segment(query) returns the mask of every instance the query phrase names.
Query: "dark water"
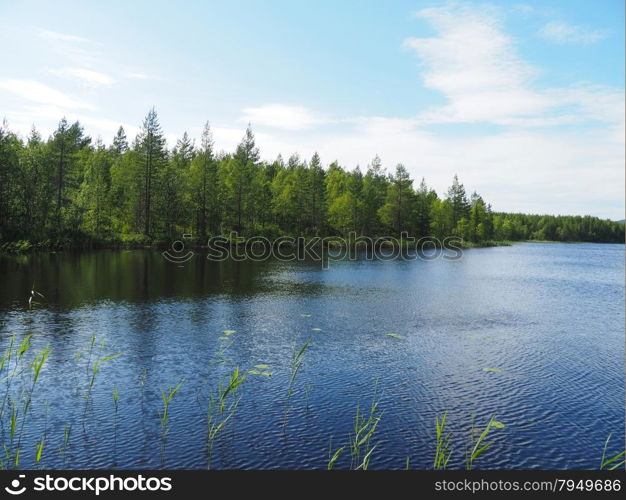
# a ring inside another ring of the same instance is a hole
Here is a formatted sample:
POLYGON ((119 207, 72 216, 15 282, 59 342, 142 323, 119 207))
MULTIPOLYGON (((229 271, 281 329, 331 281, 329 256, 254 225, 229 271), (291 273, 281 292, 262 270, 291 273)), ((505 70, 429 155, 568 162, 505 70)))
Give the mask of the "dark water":
MULTIPOLYGON (((493 432, 493 446, 476 462, 476 468, 597 468, 609 431, 615 453, 624 440, 624 247, 620 245, 520 244, 516 246, 468 250, 459 261, 436 260, 332 262, 329 271, 312 262, 210 262, 199 257, 181 267, 166 261, 156 252, 130 251, 42 254, 0 260, 0 333, 3 350, 13 333, 20 339, 31 332, 33 345, 27 356, 48 345, 53 349, 36 387, 20 442, 20 467, 33 467, 36 444, 44 437, 42 468, 206 468, 207 394, 238 365, 242 371, 259 364, 268 364, 272 377, 250 375, 239 389, 240 404, 235 417, 214 444, 213 468, 326 468, 330 438, 334 449, 346 444, 357 405, 369 406, 377 383, 382 414, 370 468, 404 468, 407 455, 413 468, 430 468, 434 453, 434 418, 447 410, 455 447, 454 466, 460 467, 473 411, 479 428, 494 413, 507 427, 493 432), (169 431, 163 446, 157 412, 161 405, 160 389, 184 379, 182 388, 172 401, 169 431), (311 339, 285 419, 292 349, 311 339), (101 364, 90 398, 85 397, 89 381, 88 352, 92 334, 98 335, 92 359, 122 352, 122 357, 101 364), (33 284, 45 297, 29 311, 26 300, 33 284), (67 453, 62 454, 64 427, 72 425, 67 453), (113 387, 119 387, 119 410, 115 418, 113 387), (216 352, 227 345, 223 363, 215 364, 216 352), (228 340, 219 340, 224 330, 235 330, 228 340)), ((9 409, 2 416, 2 441, 9 444, 9 409)), ((6 392, 6 371, 0 374, 0 397, 6 392)), ((335 467, 349 467, 349 457, 345 453, 335 467)), ((9 391, 19 399, 19 384, 16 380, 9 391)))

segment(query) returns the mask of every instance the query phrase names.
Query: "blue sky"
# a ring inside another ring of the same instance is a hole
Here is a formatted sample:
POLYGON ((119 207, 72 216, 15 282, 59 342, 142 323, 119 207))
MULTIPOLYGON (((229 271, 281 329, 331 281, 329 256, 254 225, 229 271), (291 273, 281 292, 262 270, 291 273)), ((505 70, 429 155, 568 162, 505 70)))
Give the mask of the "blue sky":
POLYGON ((232 150, 251 121, 264 159, 296 152, 307 158, 316 150, 327 164, 336 159, 347 167, 366 166, 376 153, 390 171, 399 161, 442 193, 456 172, 470 191, 476 189, 498 210, 544 213, 588 214, 617 219, 624 219, 624 4, 622 0, 513 2, 340 1, 124 2, 1 2, 0 11, 0 111, 13 129, 27 135, 33 123, 47 136, 62 116, 82 121, 87 132, 108 142, 121 123, 132 137, 150 106, 156 106, 170 145, 185 131, 197 137, 204 122, 210 120, 218 149, 232 150))

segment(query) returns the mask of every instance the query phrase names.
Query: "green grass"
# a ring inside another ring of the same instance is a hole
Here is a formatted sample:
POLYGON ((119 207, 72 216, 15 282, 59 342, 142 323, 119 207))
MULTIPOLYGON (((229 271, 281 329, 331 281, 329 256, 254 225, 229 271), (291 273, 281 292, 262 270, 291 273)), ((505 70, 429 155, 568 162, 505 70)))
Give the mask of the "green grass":
POLYGON ((229 422, 233 419, 240 400, 237 394, 238 389, 243 383, 247 377, 247 373, 241 373, 237 366, 230 376, 226 384, 219 383, 215 395, 211 394, 207 411, 207 450, 208 460, 207 469, 211 468, 214 444, 219 435, 223 432, 229 422))
POLYGON ((451 450, 451 441, 452 433, 446 433, 446 428, 447 412, 445 412, 441 418, 437 417, 435 418, 436 440, 436 445, 435 456, 433 466, 434 470, 445 470, 449 462, 452 453, 451 450))
POLYGON ((625 451, 622 451, 612 456, 607 458, 606 455, 608 445, 611 438, 611 434, 609 434, 605 442, 603 450, 602 457, 600 463, 600 470, 615 470, 619 468, 623 468, 625 463, 625 451))
POLYGON ((168 386, 166 390, 161 389, 160 391, 162 403, 162 410, 158 412, 161 430, 163 439, 169 431, 169 426, 170 406, 172 401, 183 385, 184 379, 175 386, 168 386))
POLYGON ((377 446, 372 444, 372 440, 376 433, 382 417, 382 413, 379 408, 378 387, 378 380, 376 380, 373 397, 368 411, 362 412, 360 405, 357 405, 355 416, 353 423, 353 430, 348 439, 348 444, 339 448, 333 453, 331 453, 332 445, 332 441, 329 447, 329 459, 327 463, 327 469, 332 470, 336 462, 346 449, 349 449, 351 459, 350 468, 353 470, 367 470, 371 461, 372 455, 377 446))
POLYGON ((469 439, 468 438, 469 446, 466 452, 466 470, 472 470, 475 461, 490 448, 493 442, 487 440, 489 434, 492 429, 502 429, 506 426, 501 422, 496 420, 494 415, 491 417, 484 429, 480 432, 475 426, 475 422, 474 415, 472 415, 472 422, 469 439), (476 434, 480 433, 476 439, 476 434))

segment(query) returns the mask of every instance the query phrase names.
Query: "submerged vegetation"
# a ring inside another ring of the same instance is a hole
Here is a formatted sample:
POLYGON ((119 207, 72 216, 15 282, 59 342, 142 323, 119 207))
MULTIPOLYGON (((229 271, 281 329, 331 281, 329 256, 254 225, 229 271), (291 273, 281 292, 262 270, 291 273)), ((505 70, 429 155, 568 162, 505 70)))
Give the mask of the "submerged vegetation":
POLYGON ((69 124, 64 118, 47 140, 34 129, 26 139, 12 132, 6 123, 0 127, 0 252, 21 253, 32 249, 121 245, 136 247, 168 242, 190 233, 194 243, 205 244, 209 236, 228 235, 232 230, 242 236, 343 236, 353 233, 359 236, 397 236, 406 231, 410 236, 443 239, 449 236, 459 236, 472 247, 514 240, 624 242, 624 224, 592 217, 531 215, 494 212, 488 202, 475 192, 469 196, 456 176, 445 195, 438 194, 422 180, 416 188, 406 168, 400 163, 387 173, 379 157, 373 158, 364 173, 358 166, 350 171, 334 161, 325 167, 317 154, 306 160, 295 154, 285 160, 280 156, 273 161, 262 161, 250 127, 234 153, 216 152, 208 123, 197 146, 186 132, 169 150, 154 108, 147 115, 137 136, 130 142, 121 126, 109 146, 86 135, 80 123, 69 124))

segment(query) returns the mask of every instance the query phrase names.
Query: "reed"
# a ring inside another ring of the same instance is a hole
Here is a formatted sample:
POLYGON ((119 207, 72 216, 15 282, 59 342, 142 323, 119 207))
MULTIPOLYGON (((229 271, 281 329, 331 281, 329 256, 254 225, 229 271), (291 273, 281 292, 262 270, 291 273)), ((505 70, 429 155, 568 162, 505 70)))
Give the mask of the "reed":
MULTIPOLYGON (((21 418, 20 429, 17 440, 17 446, 15 456, 16 461, 15 466, 17 467, 19 463, 19 453, 21 449, 22 442, 22 438, 24 435, 24 429, 33 398, 33 396, 37 382, 44 364, 50 354, 50 347, 47 346, 36 354, 32 364, 33 368, 32 378, 30 387, 22 391, 23 397, 22 411, 21 418)), ((14 430, 12 434, 14 435, 14 430)))
POLYGON ((367 470, 371 459, 372 454, 376 446, 371 446, 371 440, 377 429, 381 419, 382 415, 378 410, 379 403, 375 398, 371 405, 368 413, 361 413, 359 405, 357 408, 354 423, 354 433, 350 439, 351 468, 355 470, 367 470))
POLYGON ((207 413, 207 454, 208 458, 207 469, 211 468, 214 444, 218 436, 226 427, 228 423, 234 416, 240 400, 237 395, 238 389, 247 377, 247 373, 241 374, 237 366, 230 376, 227 384, 218 384, 216 395, 210 395, 207 413))
POLYGON ((42 458, 43 450, 44 449, 45 437, 42 437, 38 443, 36 447, 35 454, 35 464, 39 464, 42 458))
POLYGON ((124 353, 118 353, 116 354, 96 359, 97 360, 93 363, 91 376, 89 381, 87 393, 87 398, 91 397, 91 393, 95 383, 96 377, 99 372, 101 364, 108 361, 115 359, 122 355, 124 353))
POLYGON ((475 460, 492 446, 493 442, 487 442, 487 437, 492 429, 501 429, 505 427, 503 423, 496 420, 494 415, 492 415, 486 426, 479 435, 478 438, 475 437, 478 432, 474 425, 475 421, 473 413, 472 416, 472 421, 469 439, 468 438, 469 447, 466 451, 466 470, 472 470, 475 460))
POLYGON ((298 351, 294 350, 294 354, 292 358, 291 367, 290 379, 289 380, 288 395, 287 399, 289 400, 293 394, 296 377, 301 368, 305 355, 307 351, 310 346, 310 340, 307 340, 298 351))
POLYGON ((329 446, 329 459, 327 463, 327 470, 331 470, 333 469, 336 462, 345 450, 346 446, 343 446, 339 448, 333 453, 332 452, 332 440, 329 446))
POLYGON ((182 379, 175 387, 169 386, 165 391, 161 388, 162 410, 158 412, 161 430, 162 437, 164 440, 169 430, 169 420, 170 410, 169 412, 170 405, 175 396, 179 391, 182 386, 184 379, 182 379))
POLYGON ((349 435, 348 445, 340 447, 331 455, 331 448, 329 448, 329 459, 327 463, 327 469, 332 470, 336 462, 346 449, 349 449, 351 458, 350 468, 353 470, 367 470, 369 466, 373 452, 376 448, 376 445, 372 446, 372 440, 377 430, 382 417, 382 413, 379 409, 378 380, 377 378, 369 411, 365 412, 362 411, 360 405, 357 405, 355 417, 353 425, 353 432, 349 435))
POLYGON ((63 465, 65 466, 66 461, 67 449, 69 445, 71 434, 71 429, 72 425, 70 423, 66 423, 64 427, 63 436, 63 440, 62 445, 59 446, 59 452, 63 459, 63 465))
POLYGON ((446 433, 447 412, 445 412, 440 421, 439 417, 435 417, 436 441, 436 446, 435 457, 433 466, 434 470, 445 470, 450 459, 451 453, 450 443, 452 435, 451 433, 446 433))
POLYGON ((619 468, 624 466, 625 462, 625 451, 620 452, 611 457, 607 458, 606 455, 607 450, 612 434, 610 433, 607 438, 604 445, 602 456, 600 463, 600 470, 615 470, 619 468))

